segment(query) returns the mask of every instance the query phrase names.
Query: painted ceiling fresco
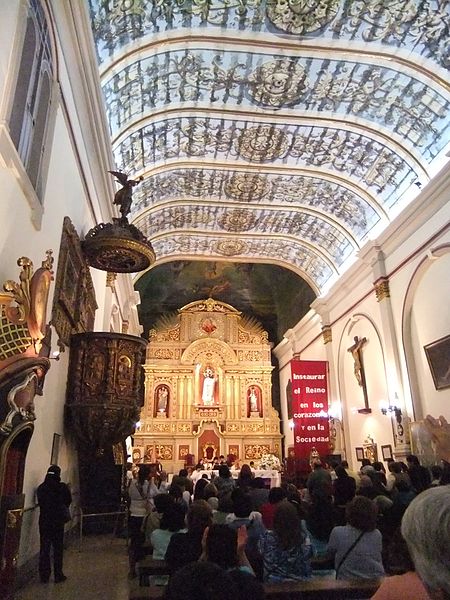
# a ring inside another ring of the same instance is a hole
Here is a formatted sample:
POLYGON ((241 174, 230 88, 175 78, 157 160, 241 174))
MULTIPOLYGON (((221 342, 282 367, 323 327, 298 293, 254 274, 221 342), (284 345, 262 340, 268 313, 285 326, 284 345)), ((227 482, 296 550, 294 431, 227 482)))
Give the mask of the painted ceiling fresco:
POLYGON ((269 340, 275 344, 281 341, 283 333, 294 326, 309 309, 309 304, 315 299, 315 294, 302 278, 291 271, 274 265, 224 262, 220 261, 201 262, 197 261, 176 261, 157 266, 151 272, 152 276, 139 279, 136 286, 141 296, 141 304, 138 308, 140 320, 144 327, 145 338, 160 318, 169 319, 171 314, 176 314, 177 309, 190 302, 210 297, 230 304, 247 316, 255 317, 269 334, 269 340))
POLYGON ((288 268, 303 278, 319 296, 349 267, 361 245, 381 232, 429 180, 450 142, 450 1, 444 0, 165 0, 88 0, 116 168, 143 179, 134 196, 131 219, 151 240, 157 256, 155 267, 143 276, 146 281, 162 262, 186 260, 209 260, 272 264, 288 268))

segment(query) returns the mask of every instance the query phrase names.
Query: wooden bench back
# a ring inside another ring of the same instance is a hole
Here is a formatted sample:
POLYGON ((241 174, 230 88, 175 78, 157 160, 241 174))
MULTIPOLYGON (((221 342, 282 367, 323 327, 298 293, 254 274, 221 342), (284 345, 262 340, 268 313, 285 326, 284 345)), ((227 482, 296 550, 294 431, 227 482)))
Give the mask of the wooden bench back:
MULTIPOLYGON (((341 600, 366 598, 370 598, 376 591, 381 583, 382 579, 372 580, 365 580, 349 581, 325 579, 318 578, 309 581, 295 582, 286 582, 274 584, 265 584, 266 596, 268 600, 341 600)), ((165 587, 149 586, 151 587, 140 587, 130 592, 129 600, 160 600, 164 597, 165 587)))

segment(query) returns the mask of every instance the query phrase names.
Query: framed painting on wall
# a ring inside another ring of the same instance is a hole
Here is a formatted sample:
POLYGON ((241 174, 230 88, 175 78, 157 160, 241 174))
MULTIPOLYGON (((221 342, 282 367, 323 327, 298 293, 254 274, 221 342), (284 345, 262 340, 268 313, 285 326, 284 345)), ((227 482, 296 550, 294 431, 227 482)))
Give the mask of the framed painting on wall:
POLYGON ((450 334, 429 344, 424 346, 424 349, 430 369, 436 390, 440 390, 450 387, 450 334))
POLYGON ((364 458, 364 448, 362 447, 356 447, 355 449, 357 461, 361 462, 364 458))
POLYGON ((382 456, 384 461, 393 460, 392 447, 391 445, 382 445, 381 448, 382 456))

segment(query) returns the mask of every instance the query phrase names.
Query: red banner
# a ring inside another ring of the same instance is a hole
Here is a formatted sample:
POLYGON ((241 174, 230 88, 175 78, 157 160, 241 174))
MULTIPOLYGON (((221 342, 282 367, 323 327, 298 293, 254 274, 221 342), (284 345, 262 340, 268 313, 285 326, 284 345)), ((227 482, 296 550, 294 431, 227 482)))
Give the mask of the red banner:
POLYGON ((330 445, 328 411, 328 396, 327 373, 328 362, 324 361, 311 361, 291 360, 293 416, 294 420, 294 445, 296 458, 309 459, 314 448, 322 458, 330 453, 330 445))

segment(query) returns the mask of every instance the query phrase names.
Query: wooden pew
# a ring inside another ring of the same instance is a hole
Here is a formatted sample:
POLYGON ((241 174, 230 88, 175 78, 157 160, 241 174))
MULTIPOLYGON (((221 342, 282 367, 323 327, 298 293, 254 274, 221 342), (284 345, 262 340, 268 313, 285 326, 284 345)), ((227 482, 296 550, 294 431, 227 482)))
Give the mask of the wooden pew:
POLYGON ((148 578, 151 576, 156 576, 169 575, 169 571, 167 563, 163 560, 158 560, 154 559, 151 555, 147 556, 138 563, 139 585, 144 586, 148 584, 148 578))
POLYGON ((315 600, 343 600, 355 598, 370 598, 376 591, 381 583, 381 579, 371 580, 357 580, 351 581, 337 580, 322 578, 316 578, 308 581, 265 584, 266 598, 269 600, 298 600, 302 599, 315 600))
MULTIPOLYGON (((376 591, 381 583, 382 579, 370 580, 360 580, 348 581, 317 578, 309 581, 297 582, 286 582, 274 584, 265 584, 266 596, 267 600, 341 600, 366 598, 370 598, 376 591)), ((140 587, 130 592, 129 600, 161 600, 164 595, 164 587, 151 586, 149 587, 140 587)))

